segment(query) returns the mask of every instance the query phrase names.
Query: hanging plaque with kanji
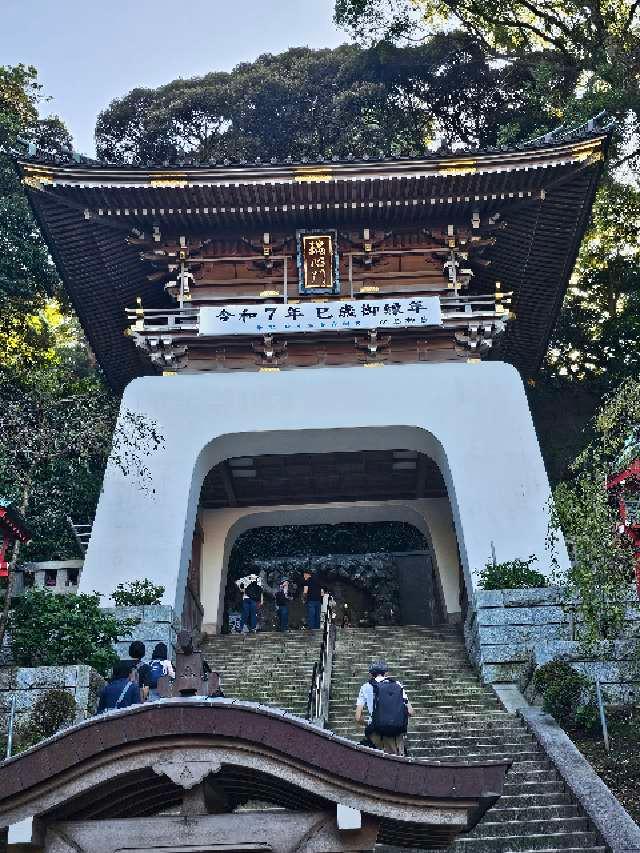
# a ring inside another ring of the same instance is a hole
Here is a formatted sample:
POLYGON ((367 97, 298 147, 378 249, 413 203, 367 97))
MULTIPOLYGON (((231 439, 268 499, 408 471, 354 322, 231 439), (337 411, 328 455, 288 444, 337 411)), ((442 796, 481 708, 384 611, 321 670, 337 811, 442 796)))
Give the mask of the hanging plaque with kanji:
POLYGON ((323 232, 311 232, 299 231, 297 235, 298 241, 298 261, 300 290, 300 294, 322 294, 339 292, 337 255, 336 250, 336 230, 328 230, 323 232))

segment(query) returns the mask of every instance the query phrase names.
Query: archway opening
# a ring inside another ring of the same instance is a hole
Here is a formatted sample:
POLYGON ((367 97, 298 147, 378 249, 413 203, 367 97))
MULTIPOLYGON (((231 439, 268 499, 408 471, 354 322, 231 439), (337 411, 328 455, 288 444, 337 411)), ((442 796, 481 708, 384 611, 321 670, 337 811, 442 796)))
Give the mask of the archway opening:
MULTIPOLYGON (((251 558, 267 562, 258 570, 269 575, 267 599, 273 604, 274 584, 287 573, 297 594, 301 589, 302 562, 309 559, 325 561, 312 568, 324 579, 341 606, 347 604, 344 620, 350 624, 435 624, 459 620, 461 573, 453 510, 440 466, 431 455, 406 446, 395 449, 332 450, 312 453, 279 453, 230 456, 217 463, 203 476, 197 518, 202 530, 200 594, 205 632, 225 631, 238 615, 237 579, 255 573, 246 558, 242 567, 236 565, 243 548, 233 550, 237 539, 253 528, 306 528, 306 545, 282 544, 283 532, 275 534, 278 547, 268 546, 266 552, 251 558), (357 524, 371 523, 368 543, 352 542, 357 524), (413 532, 412 537, 391 534, 388 525, 402 523, 413 532), (374 556, 380 581, 373 591, 368 565, 374 556)), ((265 608, 263 623, 266 628, 274 626, 274 606, 265 608)), ((296 626, 303 619, 293 603, 291 625, 296 626)))
POLYGON ((419 624, 431 625, 443 622, 445 609, 431 546, 424 534, 411 524, 395 521, 347 522, 332 524, 269 526, 251 528, 237 538, 230 553, 225 594, 225 630, 238 630, 241 592, 238 584, 255 574, 263 590, 262 605, 259 609, 259 626, 261 630, 274 630, 277 625, 275 598, 280 582, 287 580, 290 594, 290 627, 304 627, 304 609, 302 600, 303 572, 307 569, 319 576, 332 597, 339 623, 344 626, 367 627, 378 625, 419 624))

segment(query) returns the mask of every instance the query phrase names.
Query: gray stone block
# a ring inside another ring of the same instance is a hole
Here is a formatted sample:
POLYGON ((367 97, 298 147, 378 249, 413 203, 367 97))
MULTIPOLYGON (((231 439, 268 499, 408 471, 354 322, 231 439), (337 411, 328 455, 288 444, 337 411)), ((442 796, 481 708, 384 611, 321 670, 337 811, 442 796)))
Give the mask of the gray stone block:
POLYGON ((504 606, 509 607, 522 607, 552 605, 556 605, 564 600, 565 594, 561 588, 555 587, 549 587, 547 588, 523 589, 503 590, 504 602, 504 606))
POLYGON ((168 605, 148 605, 143 608, 143 621, 145 622, 172 623, 174 616, 174 612, 172 607, 168 605))
POLYGON ((509 625, 498 627, 479 627, 479 637, 482 648, 487 644, 493 645, 523 643, 532 645, 537 641, 549 639, 569 639, 568 632, 568 626, 555 624, 520 626, 509 625))
POLYGON ((83 713, 86 717, 86 713, 89 706, 90 696, 91 691, 88 687, 86 688, 80 688, 76 689, 74 698, 78 707, 83 713))
POLYGON ((481 647, 482 658, 484 663, 504 663, 517 662, 522 663, 526 662, 530 654, 530 650, 526 646, 521 643, 505 643, 496 645, 484 644, 481 647))
POLYGON ((541 625, 566 622, 567 618, 561 607, 555 606, 540 607, 496 608, 481 610, 478 614, 478 623, 481 629, 485 626, 518 625, 541 625))
POLYGON ((482 669, 482 677, 485 682, 490 683, 517 683, 521 673, 523 665, 520 663, 488 664, 483 662, 482 669))
POLYGON ((61 688, 65 686, 65 667, 61 666, 42 666, 44 667, 27 668, 21 667, 17 670, 16 685, 19 690, 29 690, 41 688, 61 688))
POLYGON ((475 609, 477 610, 484 607, 500 607, 504 606, 504 590, 476 590, 474 594, 475 609))

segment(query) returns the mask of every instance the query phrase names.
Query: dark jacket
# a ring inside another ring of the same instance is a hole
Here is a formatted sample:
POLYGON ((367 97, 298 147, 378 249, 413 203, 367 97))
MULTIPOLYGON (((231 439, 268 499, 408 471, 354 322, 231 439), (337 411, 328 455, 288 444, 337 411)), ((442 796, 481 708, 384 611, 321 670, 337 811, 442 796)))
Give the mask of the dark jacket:
POLYGON ((98 706, 97 713, 101 713, 105 711, 117 708, 124 708, 141 703, 141 697, 138 685, 126 678, 122 678, 110 682, 106 685, 101 694, 98 706), (125 692, 125 685, 129 685, 125 692))

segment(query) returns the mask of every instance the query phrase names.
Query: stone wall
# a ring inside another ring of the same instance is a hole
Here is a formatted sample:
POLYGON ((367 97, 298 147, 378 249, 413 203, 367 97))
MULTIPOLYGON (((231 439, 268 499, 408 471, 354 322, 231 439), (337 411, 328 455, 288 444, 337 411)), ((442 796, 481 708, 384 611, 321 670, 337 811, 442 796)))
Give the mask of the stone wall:
POLYGON ((530 672, 538 665, 560 657, 568 660, 590 678, 599 677, 605 687, 609 686, 616 697, 630 695, 640 686, 640 682, 633 660, 634 643, 630 641, 640 626, 640 609, 635 600, 630 600, 627 612, 627 640, 600 644, 593 654, 587 655, 580 641, 580 624, 562 589, 556 586, 542 589, 476 591, 464 625, 465 639, 470 656, 487 683, 518 682, 526 686, 530 672))
POLYGON ((104 679, 91 667, 84 665, 71 665, 69 666, 46 666, 33 668, 5 666, 0 668, 0 740, 4 741, 6 737, 12 697, 16 695, 16 722, 20 723, 26 720, 36 699, 48 691, 54 689, 62 689, 74 696, 77 707, 77 721, 84 719, 94 713, 98 694, 104 683, 104 679))
POLYGON ((171 656, 175 647, 176 636, 180 628, 180 618, 175 616, 173 608, 167 605, 148 605, 146 606, 124 606, 104 609, 119 620, 130 619, 139 619, 138 624, 130 629, 129 633, 119 638, 119 642, 115 644, 116 651, 121 659, 129 658, 128 648, 131 640, 140 640, 145 643, 147 659, 149 658, 156 643, 165 642, 171 656))

